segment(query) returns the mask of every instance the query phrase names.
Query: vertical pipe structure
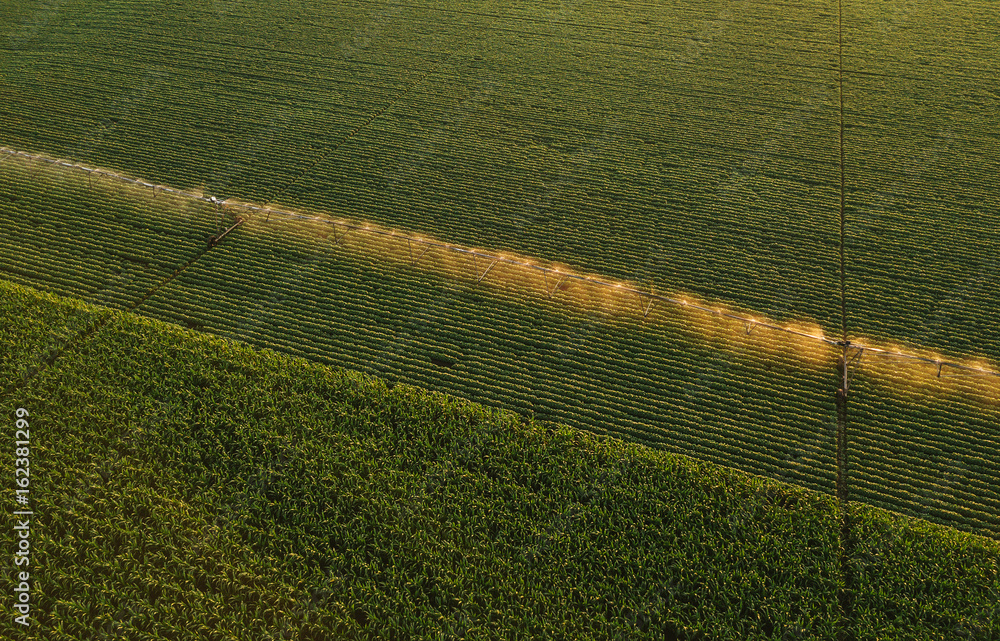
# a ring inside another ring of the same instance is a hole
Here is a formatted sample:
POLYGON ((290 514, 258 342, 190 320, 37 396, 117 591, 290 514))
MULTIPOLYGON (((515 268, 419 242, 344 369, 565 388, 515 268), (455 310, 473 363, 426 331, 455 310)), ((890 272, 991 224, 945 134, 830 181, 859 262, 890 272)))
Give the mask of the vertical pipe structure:
POLYGON ((840 181, 840 295, 842 334, 840 344, 843 350, 839 363, 840 384, 837 394, 838 426, 837 450, 838 472, 838 497, 842 505, 847 503, 847 448, 846 444, 848 376, 849 361, 848 356, 850 345, 847 335, 846 294, 846 261, 845 178, 844 155, 844 103, 843 80, 843 25, 842 8, 843 0, 838 0, 838 34, 839 50, 838 54, 839 64, 838 74, 839 96, 839 159, 840 181))
POLYGON ((847 403, 850 361, 848 357, 850 345, 846 339, 843 343, 843 352, 839 359, 839 386, 836 397, 837 419, 837 495, 840 514, 840 567, 843 583, 838 596, 839 605, 842 618, 837 637, 837 641, 854 641, 854 607, 853 602, 854 580, 851 561, 855 548, 848 502, 849 498, 848 485, 848 441, 847 437, 848 419, 847 403))
POLYGON ((838 369, 839 387, 836 394, 837 422, 837 495, 842 507, 846 505, 848 498, 847 439, 847 398, 848 392, 849 362, 848 356, 849 344, 844 340, 842 353, 839 358, 838 369))
POLYGON ((842 333, 841 344, 843 351, 839 361, 839 386, 836 396, 837 418, 837 492, 841 518, 840 539, 840 566, 843 584, 838 597, 842 618, 837 641, 854 641, 854 612, 853 599, 854 581, 850 562, 854 549, 848 505, 848 413, 847 409, 850 361, 848 357, 850 348, 847 332, 846 293, 846 245, 845 186, 843 58, 843 0, 838 0, 838 62, 840 205, 840 297, 842 333))

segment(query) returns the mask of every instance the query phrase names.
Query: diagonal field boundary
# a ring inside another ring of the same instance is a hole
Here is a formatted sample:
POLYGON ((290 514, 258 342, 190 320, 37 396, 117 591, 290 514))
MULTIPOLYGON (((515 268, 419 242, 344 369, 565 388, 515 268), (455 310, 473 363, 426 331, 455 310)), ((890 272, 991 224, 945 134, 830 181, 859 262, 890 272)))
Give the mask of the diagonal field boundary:
POLYGON ((585 274, 564 268, 539 264, 538 259, 460 246, 363 222, 312 215, 265 205, 234 200, 220 200, 215 197, 152 183, 117 172, 0 146, 0 163, 5 157, 16 157, 49 164, 63 169, 81 171, 93 178, 106 178, 207 203, 228 211, 275 215, 283 218, 327 225, 332 229, 335 242, 342 245, 346 234, 379 236, 397 242, 408 249, 411 261, 414 265, 431 250, 465 256, 471 261, 477 284, 483 282, 497 264, 513 266, 535 275, 535 280, 549 298, 554 298, 562 282, 572 281, 636 297, 638 312, 647 318, 657 305, 667 305, 694 310, 703 314, 742 323, 748 334, 758 328, 844 348, 844 386, 850 383, 852 370, 859 366, 864 355, 925 366, 938 378, 973 377, 1000 377, 1000 371, 970 364, 833 338, 783 325, 762 316, 732 313, 681 297, 640 289, 632 283, 585 274))

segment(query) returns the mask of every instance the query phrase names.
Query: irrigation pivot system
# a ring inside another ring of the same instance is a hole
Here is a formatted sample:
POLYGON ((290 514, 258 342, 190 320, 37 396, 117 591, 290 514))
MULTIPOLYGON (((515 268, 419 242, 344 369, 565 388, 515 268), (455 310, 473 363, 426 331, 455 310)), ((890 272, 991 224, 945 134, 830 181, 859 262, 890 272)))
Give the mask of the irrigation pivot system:
MULTIPOLYGON (((843 348, 842 387, 845 394, 864 355, 934 367, 937 378, 974 377, 1000 377, 1000 372, 982 367, 841 340, 807 332, 759 318, 746 316, 704 306, 684 299, 638 289, 627 283, 612 282, 562 269, 538 265, 528 259, 499 254, 494 254, 382 228, 373 225, 306 215, 269 206, 223 200, 214 197, 154 184, 106 170, 87 167, 76 163, 1 147, 0 153, 86 172, 91 176, 105 177, 215 205, 217 213, 223 208, 266 214, 266 221, 273 214, 290 219, 326 224, 332 227, 334 242, 343 246, 345 237, 352 232, 386 237, 405 244, 411 262, 414 266, 432 250, 455 253, 469 257, 475 271, 476 284, 482 283, 499 263, 534 272, 542 277, 536 281, 543 287, 547 297, 554 298, 561 284, 570 280, 636 297, 643 317, 649 316, 656 303, 696 310, 707 315, 728 319, 743 324, 748 335, 760 328, 808 339, 843 348), (480 273, 480 263, 486 267, 480 273)), ((213 247, 248 219, 238 215, 233 225, 208 239, 209 248, 213 247)))
POLYGON ((356 232, 393 238, 406 243, 413 265, 433 249, 468 255, 476 267, 476 282, 480 284, 497 264, 505 264, 539 272, 547 296, 551 299, 564 281, 571 280, 636 296, 643 316, 648 317, 655 302, 696 310, 706 314, 736 321, 744 325, 746 333, 750 334, 758 327, 814 340, 845 349, 847 377, 843 381, 845 392, 856 368, 864 354, 934 366, 938 378, 1000 376, 1000 372, 985 368, 865 345, 805 332, 758 318, 739 315, 703 306, 685 299, 639 290, 627 284, 610 282, 556 268, 541 266, 530 261, 497 254, 492 254, 367 225, 300 214, 275 208, 244 204, 234 205, 247 210, 271 213, 291 218, 332 225, 339 245, 348 232, 356 232), (488 267, 482 272, 477 271, 480 261, 488 267), (943 374, 946 367, 960 373, 943 374), (423 247, 419 252, 414 252, 414 246, 423 247))

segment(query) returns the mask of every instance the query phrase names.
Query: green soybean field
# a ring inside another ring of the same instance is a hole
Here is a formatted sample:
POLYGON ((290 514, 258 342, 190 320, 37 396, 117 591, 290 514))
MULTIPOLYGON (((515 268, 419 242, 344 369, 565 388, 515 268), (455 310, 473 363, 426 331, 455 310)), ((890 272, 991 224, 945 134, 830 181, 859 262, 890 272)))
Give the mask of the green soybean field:
MULTIPOLYGON (((179 0, 174 3, 13 0, 0 7, 0 404, 32 415, 32 446, 32 609, 35 625, 10 627, 12 638, 341 638, 994 639, 997 633, 1000 460, 999 188, 1000 16, 987 3, 819 0, 764 5, 743 0, 647 3, 545 2, 179 0)), ((15 565, 0 565, 10 595, 19 581, 15 565)))

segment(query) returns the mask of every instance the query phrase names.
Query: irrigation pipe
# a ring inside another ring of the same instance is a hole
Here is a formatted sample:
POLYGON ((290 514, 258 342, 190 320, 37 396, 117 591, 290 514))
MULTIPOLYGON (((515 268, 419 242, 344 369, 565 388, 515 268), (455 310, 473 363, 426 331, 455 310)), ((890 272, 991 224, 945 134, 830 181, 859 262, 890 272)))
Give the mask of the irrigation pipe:
MULTIPOLYGON (((477 283, 482 281, 495 265, 504 264, 535 270, 545 277, 547 294, 551 297, 563 281, 568 279, 637 296, 640 300, 649 299, 649 305, 644 312, 644 316, 648 314, 653 302, 697 310, 706 314, 739 322, 747 326, 747 333, 758 327, 821 342, 829 345, 857 349, 859 355, 864 353, 930 365, 937 368, 937 378, 974 377, 1000 377, 1000 372, 984 368, 851 342, 847 340, 838 340, 782 326, 760 319, 721 311, 669 296, 643 291, 626 285, 606 281, 501 255, 490 254, 459 246, 341 220, 336 221, 317 216, 310 216, 271 207, 223 200, 161 185, 157 185, 109 171, 89 167, 36 154, 0 147, 0 153, 26 158, 72 169, 78 169, 186 198, 220 206, 278 215, 291 219, 322 223, 343 228, 345 234, 352 231, 394 238, 410 245, 415 243, 424 247, 421 258, 431 247, 469 256, 475 260, 482 259, 490 265, 481 275, 477 273, 477 283), (558 278, 552 292, 547 291, 548 275, 558 278), (942 374, 945 367, 962 372, 957 374, 942 374)), ((227 233, 244 221, 240 219, 227 233)))

